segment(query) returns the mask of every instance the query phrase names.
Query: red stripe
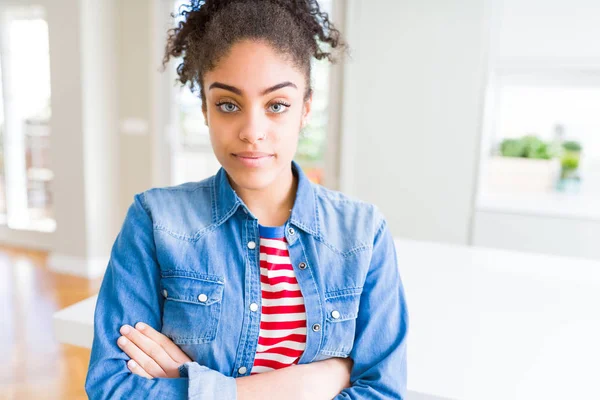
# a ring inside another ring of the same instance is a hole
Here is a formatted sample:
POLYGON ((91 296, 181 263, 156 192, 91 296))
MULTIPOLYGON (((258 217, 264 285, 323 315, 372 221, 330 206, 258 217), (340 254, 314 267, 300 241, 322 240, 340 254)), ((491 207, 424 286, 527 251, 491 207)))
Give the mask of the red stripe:
POLYGON ((254 365, 257 366, 261 366, 268 367, 276 369, 279 369, 287 367, 291 365, 292 364, 282 363, 277 361, 271 360, 255 359, 254 365))
POLYGON ((275 345, 288 340, 293 341, 300 343, 306 343, 306 335, 298 334, 291 334, 286 336, 277 338, 271 338, 259 337, 258 344, 266 346, 270 346, 275 345))
MULTIPOLYGON (((258 353, 253 365, 273 369, 281 369, 297 363, 304 351, 282 346, 281 342, 290 341, 302 344, 306 344, 306 334, 291 334, 283 337, 273 338, 259 336, 258 344, 264 346, 278 346, 258 353), (292 363, 261 359, 259 355, 265 353, 282 355, 294 359, 292 363)), ((260 253, 270 256, 284 257, 284 263, 280 264, 261 260, 260 267, 272 271, 294 271, 293 267, 289 258, 289 252, 287 248, 281 249, 263 244, 260 245, 260 253)), ((306 328, 306 318, 298 320, 275 322, 260 322, 260 329, 275 332, 288 329, 306 328)), ((263 306, 261 311, 263 315, 280 315, 305 313, 306 309, 304 304, 296 305, 283 305, 263 306)), ((276 285, 282 283, 297 285, 298 281, 295 276, 269 277, 267 272, 261 270, 261 284, 276 285)), ((272 292, 262 290, 262 299, 302 298, 302 292, 298 290, 283 290, 272 292)), ((271 240, 276 240, 287 243, 284 237, 271 240)), ((251 372, 252 376, 258 372, 251 372)))
POLYGON ((269 270, 275 271, 282 270, 293 270, 293 269, 292 265, 288 263, 284 264, 279 264, 268 262, 265 260, 260 260, 260 267, 265 268, 269 270))
POLYGON ((296 291, 292 291, 284 290, 276 292, 270 292, 262 290, 262 298, 267 299, 274 299, 291 298, 295 298, 302 297, 302 294, 300 290, 296 291))
POLYGON ((286 329, 290 329, 301 328, 306 327, 306 320, 299 320, 297 321, 291 321, 273 322, 269 322, 261 321, 260 325, 260 329, 269 330, 286 329))
POLYGON ((263 254, 279 256, 285 257, 289 257, 289 253, 287 249, 278 249, 278 248, 261 245, 260 248, 260 253, 263 254))
POLYGON ((305 305, 302 304, 298 305, 275 306, 262 306, 262 313, 271 315, 275 314, 298 313, 305 312, 305 305))
POLYGON ((299 357, 303 354, 304 350, 298 350, 285 347, 275 347, 259 353, 262 354, 267 353, 284 355, 290 357, 299 357))
POLYGON ((298 283, 295 277, 279 276, 281 277, 269 277, 261 273, 261 282, 264 283, 268 284, 275 285, 279 283, 286 282, 284 283, 296 284, 298 283))

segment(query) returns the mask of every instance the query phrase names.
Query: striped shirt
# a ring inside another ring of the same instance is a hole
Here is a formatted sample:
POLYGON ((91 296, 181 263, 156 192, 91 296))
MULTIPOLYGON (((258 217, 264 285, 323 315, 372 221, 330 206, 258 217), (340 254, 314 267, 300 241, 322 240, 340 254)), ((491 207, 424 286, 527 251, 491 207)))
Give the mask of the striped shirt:
POLYGON ((287 367, 297 363, 305 348, 306 342, 306 317, 304 301, 289 257, 287 242, 284 235, 284 226, 274 227, 266 227, 259 224, 260 242, 260 263, 262 298, 262 306, 259 339, 253 367, 250 375, 287 367))

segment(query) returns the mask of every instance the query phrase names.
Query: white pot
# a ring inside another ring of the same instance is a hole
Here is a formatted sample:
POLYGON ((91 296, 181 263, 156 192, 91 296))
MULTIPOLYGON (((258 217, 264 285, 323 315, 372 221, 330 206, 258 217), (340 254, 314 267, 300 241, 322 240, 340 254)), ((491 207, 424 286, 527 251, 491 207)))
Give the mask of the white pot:
POLYGON ((484 178, 482 183, 488 192, 525 192, 529 193, 538 192, 549 192, 554 190, 555 185, 560 173, 560 161, 556 159, 547 160, 497 156, 493 156, 488 159, 484 168, 484 178))

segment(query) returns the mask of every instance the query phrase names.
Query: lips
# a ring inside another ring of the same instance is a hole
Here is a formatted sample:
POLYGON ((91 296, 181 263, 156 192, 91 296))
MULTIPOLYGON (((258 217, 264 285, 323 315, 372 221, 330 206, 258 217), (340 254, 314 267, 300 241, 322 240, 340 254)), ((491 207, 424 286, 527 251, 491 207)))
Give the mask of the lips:
POLYGON ((266 166, 275 155, 267 153, 261 152, 241 152, 232 154, 234 158, 246 167, 255 168, 266 166))
POLYGON ((268 157, 272 156, 272 154, 261 152, 240 152, 238 153, 234 153, 234 156, 244 158, 256 159, 264 157, 268 157))

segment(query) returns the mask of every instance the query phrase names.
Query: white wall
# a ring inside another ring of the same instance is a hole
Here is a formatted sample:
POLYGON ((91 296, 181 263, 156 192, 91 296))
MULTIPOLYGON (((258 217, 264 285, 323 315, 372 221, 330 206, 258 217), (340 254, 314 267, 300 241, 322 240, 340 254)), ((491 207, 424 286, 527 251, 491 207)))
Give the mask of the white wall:
POLYGON ((345 66, 341 148, 342 160, 341 190, 378 205, 387 217, 394 235, 410 238, 459 243, 468 243, 476 178, 483 97, 487 68, 487 52, 490 26, 485 0, 410 0, 398 1, 376 0, 353 0, 347 2, 348 8, 346 31, 353 57, 345 66))
POLYGON ((88 258, 102 258, 109 256, 118 228, 117 215, 119 214, 118 201, 120 168, 119 163, 119 138, 117 128, 118 107, 117 94, 117 76, 118 69, 115 48, 117 41, 116 28, 117 2, 113 0, 105 0, 101 2, 94 0, 80 0, 81 6, 82 46, 82 69, 84 137, 84 152, 87 235, 88 258))
POLYGON ((51 234, 51 249, 65 255, 85 259, 87 255, 86 215, 84 178, 85 170, 84 166, 83 107, 81 39, 80 2, 76 0, 63 0, 56 3, 46 2, 49 36, 51 80, 51 97, 52 117, 50 121, 50 161, 54 176, 52 191, 54 210, 54 216, 57 222, 57 230, 51 234))
POLYGON ((494 0, 502 6, 497 16, 500 20, 500 29, 498 41, 498 60, 500 64, 526 60, 542 65, 552 62, 565 65, 587 65, 594 64, 600 67, 600 47, 597 42, 600 35, 600 25, 597 20, 600 13, 600 2, 593 0, 494 0))
POLYGON ((119 121, 136 120, 147 126, 148 130, 132 135, 120 129, 120 149, 119 222, 122 222, 128 208, 132 203, 134 194, 144 191, 152 186, 152 133, 155 128, 152 119, 152 98, 153 90, 152 79, 156 76, 162 57, 153 57, 152 51, 153 7, 153 2, 146 0, 129 0, 118 2, 118 30, 119 96, 119 121))
POLYGON ((115 31, 116 2, 112 0, 100 2, 92 0, 64 0, 47 4, 50 42, 51 69, 52 73, 51 166, 55 175, 53 183, 54 208, 57 230, 53 234, 52 251, 48 262, 50 267, 56 271, 89 277, 100 276, 104 271, 117 229, 118 203, 117 199, 119 162, 118 154, 117 117, 117 63, 115 55, 116 36, 115 31), (71 90, 63 93, 66 87, 71 90))

